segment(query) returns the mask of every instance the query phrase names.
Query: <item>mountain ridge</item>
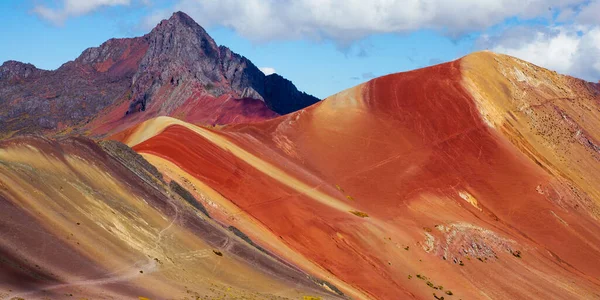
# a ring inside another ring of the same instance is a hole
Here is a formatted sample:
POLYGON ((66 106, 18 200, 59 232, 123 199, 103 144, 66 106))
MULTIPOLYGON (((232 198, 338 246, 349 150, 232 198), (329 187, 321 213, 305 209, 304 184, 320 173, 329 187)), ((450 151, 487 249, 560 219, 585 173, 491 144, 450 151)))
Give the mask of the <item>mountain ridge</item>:
POLYGON ((253 240, 316 275, 327 278, 347 295, 360 299, 398 299, 399 294, 408 299, 452 298, 477 299, 483 294, 495 299, 574 299, 600 295, 600 250, 600 189, 594 180, 600 176, 599 128, 600 94, 596 85, 548 70, 509 56, 479 51, 454 61, 426 68, 379 77, 336 94, 304 110, 255 124, 235 124, 219 129, 199 127, 166 117, 150 120, 120 138, 174 181, 193 187, 203 182, 233 204, 234 210, 224 205, 220 209, 235 215, 234 224, 246 218, 265 225, 269 230, 246 228, 253 240), (271 237, 283 241, 301 254, 300 258, 269 243, 271 237), (245 185, 230 184, 232 177, 245 185))
MULTIPOLYGON (((166 115, 143 120, 143 112, 157 111, 156 102, 149 101, 145 111, 124 116, 133 125, 107 138, 122 142, 100 141, 103 151, 88 139, 69 138, 57 140, 22 137, 0 141, 0 223, 5 228, 0 250, 18 264, 0 260, 0 279, 22 274, 23 280, 0 280, 0 289, 8 290, 7 297, 77 297, 98 298, 98 293, 108 293, 118 299, 140 297, 181 299, 214 295, 246 298, 337 299, 443 299, 584 299, 600 296, 600 191, 596 178, 600 178, 600 86, 551 71, 512 57, 488 52, 477 52, 450 62, 416 70, 382 76, 340 92, 297 112, 254 123, 234 123, 222 127, 195 125, 166 115), (39 239, 46 245, 40 252, 39 239)), ((162 78, 169 83, 156 89, 158 94, 177 95, 194 87, 186 78, 162 78)), ((116 112, 127 110, 130 102, 124 101, 116 112)))

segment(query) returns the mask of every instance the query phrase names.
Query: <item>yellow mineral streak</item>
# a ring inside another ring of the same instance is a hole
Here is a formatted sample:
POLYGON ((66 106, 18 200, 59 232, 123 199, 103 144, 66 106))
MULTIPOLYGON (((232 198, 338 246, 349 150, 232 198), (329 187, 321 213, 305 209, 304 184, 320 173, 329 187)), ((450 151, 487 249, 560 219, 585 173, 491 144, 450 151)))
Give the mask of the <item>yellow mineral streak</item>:
POLYGON ((187 185, 180 179, 185 179, 192 188, 191 190, 201 198, 210 203, 215 203, 212 206, 217 208, 228 217, 228 222, 238 228, 243 228, 244 233, 251 234, 253 240, 262 245, 268 245, 267 248, 278 256, 284 258, 288 261, 297 266, 301 266, 303 270, 315 276, 326 280, 342 290, 346 294, 357 299, 365 299, 369 297, 342 281, 317 265, 302 255, 292 249, 259 221, 241 209, 236 205, 206 184, 185 171, 173 163, 160 157, 150 154, 141 154, 144 158, 155 166, 164 174, 168 174, 174 180, 175 180, 183 186, 187 185))
POLYGON ((134 146, 158 134, 170 125, 179 125, 187 128, 205 138, 217 146, 241 159, 266 175, 293 189, 314 199, 323 204, 340 211, 348 212, 358 210, 347 204, 342 200, 333 197, 318 190, 313 186, 311 186, 292 176, 283 170, 243 149, 228 139, 216 133, 205 128, 196 126, 170 117, 159 117, 146 122, 151 124, 140 125, 140 129, 133 133, 128 140, 128 146, 134 146))
POLYGON ((569 182, 574 194, 581 203, 587 203, 586 211, 596 218, 600 218, 600 185, 595 183, 600 176, 600 152, 591 143, 600 143, 600 120, 597 116, 600 106, 592 91, 581 81, 557 73, 509 56, 486 52, 477 52, 461 59, 463 85, 472 95, 481 116, 489 126, 504 136, 522 152, 547 171, 548 175, 569 182))

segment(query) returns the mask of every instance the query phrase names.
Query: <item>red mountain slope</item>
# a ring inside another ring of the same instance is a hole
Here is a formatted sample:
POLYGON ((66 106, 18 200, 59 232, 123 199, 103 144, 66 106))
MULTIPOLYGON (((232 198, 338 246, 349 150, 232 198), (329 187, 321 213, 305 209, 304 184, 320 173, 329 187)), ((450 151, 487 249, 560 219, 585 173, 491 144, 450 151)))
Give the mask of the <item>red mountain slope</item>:
POLYGON ((218 219, 244 229, 250 237, 283 259, 328 282, 345 295, 357 298, 391 299, 416 298, 474 299, 479 298, 506 299, 529 298, 578 299, 600 297, 600 198, 595 180, 600 174, 598 143, 600 100, 597 86, 548 71, 513 58, 483 51, 453 62, 419 70, 381 77, 331 97, 302 111, 258 124, 229 126, 220 130, 193 126, 173 119, 161 118, 148 121, 118 136, 172 179, 192 190, 218 219))

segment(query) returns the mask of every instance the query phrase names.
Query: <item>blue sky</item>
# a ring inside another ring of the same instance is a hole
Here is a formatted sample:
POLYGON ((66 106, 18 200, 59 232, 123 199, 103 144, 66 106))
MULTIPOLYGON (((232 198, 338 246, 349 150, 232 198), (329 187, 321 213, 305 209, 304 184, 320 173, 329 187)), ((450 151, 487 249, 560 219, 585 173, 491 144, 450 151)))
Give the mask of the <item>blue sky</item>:
POLYGON ((346 0, 180 0, 173 1, 153 0, 27 0, 0 2, 0 25, 3 29, 3 45, 0 49, 0 61, 15 60, 31 63, 42 69, 55 69, 63 63, 74 59, 86 48, 96 46, 110 38, 132 37, 145 34, 157 23, 177 10, 186 12, 205 28, 218 44, 224 45, 252 60, 258 67, 274 69, 277 73, 291 80, 301 89, 322 98, 377 76, 418 68, 455 59, 476 50, 487 49, 513 55, 554 70, 594 81, 600 80, 600 17, 600 0, 458 0, 454 1, 416 0, 376 0, 368 1, 346 0))

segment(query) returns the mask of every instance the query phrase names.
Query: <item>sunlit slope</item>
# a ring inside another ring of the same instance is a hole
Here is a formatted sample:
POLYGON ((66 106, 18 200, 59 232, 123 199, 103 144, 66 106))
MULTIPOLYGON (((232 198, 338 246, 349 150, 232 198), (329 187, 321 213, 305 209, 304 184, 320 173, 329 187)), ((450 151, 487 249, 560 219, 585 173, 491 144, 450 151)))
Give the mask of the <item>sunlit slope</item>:
MULTIPOLYGON (((600 85, 561 75, 515 58, 487 52, 480 52, 463 59, 464 86, 473 94, 479 111, 488 125, 499 131, 505 136, 520 150, 545 169, 547 173, 566 184, 576 197, 563 199, 559 196, 550 199, 562 208, 590 215, 596 219, 600 216, 598 206, 600 198, 600 185, 598 181, 600 175, 600 85)), ((559 187, 553 186, 540 186, 540 190, 551 192, 559 187)))
POLYGON ((0 142, 0 263, 0 299, 137 299, 142 296, 151 299, 235 299, 300 299, 305 296, 319 296, 333 299, 334 295, 322 287, 318 279, 310 277, 258 248, 238 229, 223 227, 208 216, 185 189, 162 179, 162 175, 127 147, 111 142, 102 142, 102 147, 87 139, 71 139, 55 142, 39 138, 26 137, 0 142))
POLYGON ((340 93, 304 110, 259 124, 230 126, 222 129, 196 127, 170 118, 152 119, 118 136, 171 178, 192 191, 217 219, 240 228, 264 248, 311 274, 324 279, 345 295, 357 298, 395 299, 444 297, 448 299, 521 299, 525 298, 572 299, 600 297, 600 227, 597 220, 598 204, 594 175, 599 166, 594 150, 598 108, 597 87, 538 68, 540 85, 532 81, 520 81, 528 73, 508 72, 500 62, 513 63, 517 71, 524 62, 489 53, 478 53, 459 60, 423 69, 381 77, 340 93), (558 113, 534 101, 553 103, 551 89, 570 91, 573 100, 558 113), (545 136, 532 134, 537 122, 548 122, 545 136), (572 141, 564 130, 573 124, 582 129, 571 132, 572 141), (565 135, 562 139, 550 137, 561 132, 565 135))

